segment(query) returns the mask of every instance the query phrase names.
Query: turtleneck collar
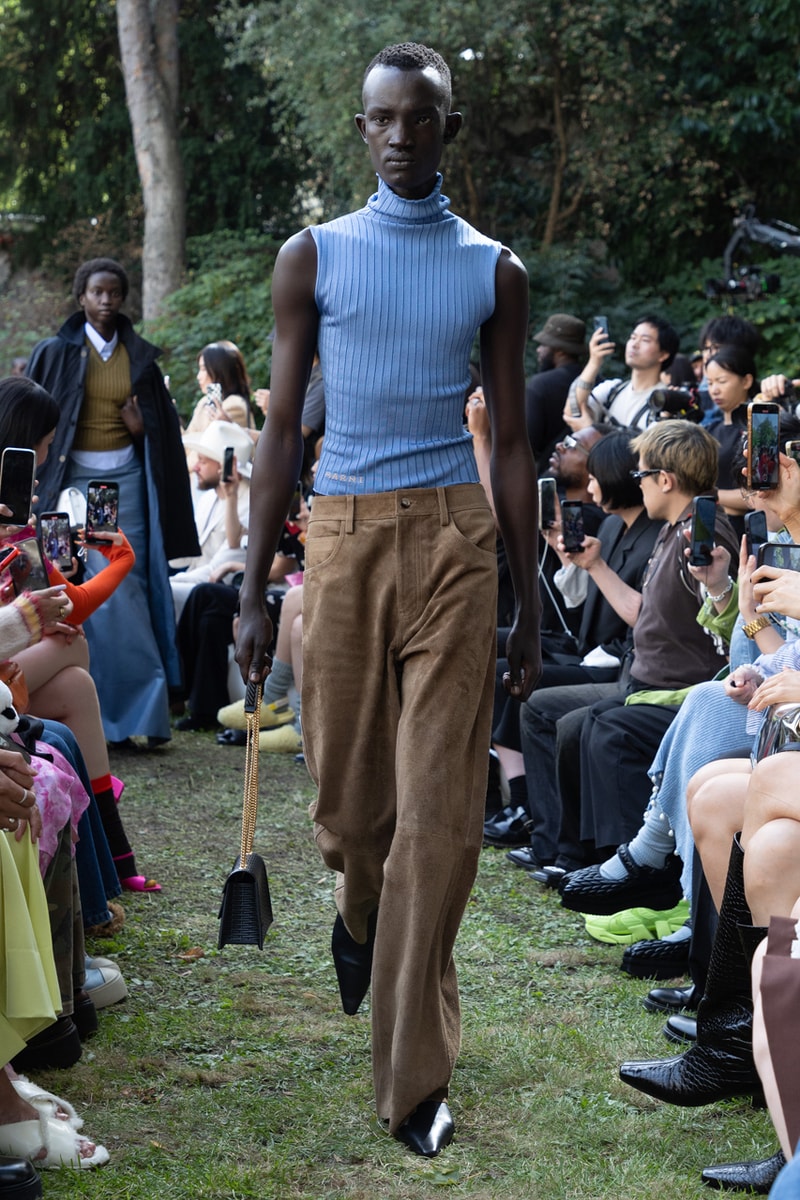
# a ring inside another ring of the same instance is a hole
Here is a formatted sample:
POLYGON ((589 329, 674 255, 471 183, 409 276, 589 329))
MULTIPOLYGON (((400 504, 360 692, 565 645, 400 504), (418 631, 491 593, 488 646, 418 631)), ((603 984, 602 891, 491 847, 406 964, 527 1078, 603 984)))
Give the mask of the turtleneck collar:
POLYGON ((366 207, 370 212, 394 222, 410 224, 427 224, 445 219, 448 215, 450 200, 440 192, 443 180, 441 173, 437 173, 436 183, 430 194, 422 199, 412 200, 401 197, 396 193, 379 177, 378 191, 369 198, 366 207))

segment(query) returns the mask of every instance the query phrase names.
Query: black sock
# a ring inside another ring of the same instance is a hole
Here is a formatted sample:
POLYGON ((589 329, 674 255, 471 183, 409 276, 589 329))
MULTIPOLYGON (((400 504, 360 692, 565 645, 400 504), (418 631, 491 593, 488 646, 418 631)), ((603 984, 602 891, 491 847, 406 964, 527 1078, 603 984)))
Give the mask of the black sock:
POLYGON ((510 796, 510 807, 524 807, 527 811, 528 792, 527 794, 526 776, 523 774, 508 780, 510 796))
POLYGON ((135 859, 122 822, 110 782, 110 776, 104 776, 92 782, 92 789, 97 804, 105 834, 121 881, 138 874, 135 859))

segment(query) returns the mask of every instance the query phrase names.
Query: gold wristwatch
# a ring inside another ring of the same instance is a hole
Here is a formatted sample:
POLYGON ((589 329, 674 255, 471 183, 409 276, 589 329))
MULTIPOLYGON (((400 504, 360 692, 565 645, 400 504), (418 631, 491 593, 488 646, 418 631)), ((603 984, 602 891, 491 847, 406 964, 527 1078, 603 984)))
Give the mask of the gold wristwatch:
POLYGON ((769 616, 765 615, 761 615, 751 621, 743 626, 743 632, 750 640, 754 639, 757 633, 771 624, 769 616))

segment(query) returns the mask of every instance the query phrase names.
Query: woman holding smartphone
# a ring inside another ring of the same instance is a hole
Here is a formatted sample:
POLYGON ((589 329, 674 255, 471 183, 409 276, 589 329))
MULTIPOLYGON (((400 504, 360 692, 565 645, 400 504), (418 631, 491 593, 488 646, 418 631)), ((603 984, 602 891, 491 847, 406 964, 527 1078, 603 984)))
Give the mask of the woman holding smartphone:
MULTIPOLYGON (((133 571, 87 624, 92 676, 97 687, 106 739, 112 743, 125 743, 133 735, 147 736, 149 745, 165 743, 170 737, 169 688, 180 684, 180 665, 175 646, 175 621, 168 580, 168 559, 197 555, 199 551, 178 417, 156 362, 159 350, 137 335, 121 309, 129 290, 125 270, 113 259, 101 258, 82 264, 76 274, 72 290, 79 309, 54 336, 35 346, 26 373, 49 391, 61 411, 48 460, 39 475, 39 506, 42 511, 57 511, 59 492, 69 484, 85 495, 91 481, 115 482, 119 487, 119 519, 137 556, 133 571)), ((87 556, 87 575, 93 575, 104 565, 92 549, 87 556)))
POLYGON ((708 430, 719 443, 718 502, 729 517, 736 533, 740 538, 744 532, 744 515, 751 507, 742 492, 741 477, 734 474, 733 463, 739 456, 742 437, 747 425, 747 404, 757 392, 756 367, 751 352, 741 345, 726 345, 719 348, 709 359, 706 365, 706 375, 710 397, 721 413, 721 419, 708 430))

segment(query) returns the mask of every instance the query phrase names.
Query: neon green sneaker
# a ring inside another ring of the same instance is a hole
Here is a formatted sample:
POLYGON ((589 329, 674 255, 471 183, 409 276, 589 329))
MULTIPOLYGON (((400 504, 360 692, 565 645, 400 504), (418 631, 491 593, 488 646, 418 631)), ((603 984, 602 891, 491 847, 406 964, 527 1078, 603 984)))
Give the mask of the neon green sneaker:
POLYGON ((647 908, 631 908, 609 916, 600 916, 589 914, 583 914, 587 932, 598 941, 613 944, 628 945, 644 940, 662 939, 669 934, 675 932, 686 923, 690 915, 689 902, 683 899, 674 908, 664 911, 657 911, 647 908))

